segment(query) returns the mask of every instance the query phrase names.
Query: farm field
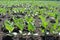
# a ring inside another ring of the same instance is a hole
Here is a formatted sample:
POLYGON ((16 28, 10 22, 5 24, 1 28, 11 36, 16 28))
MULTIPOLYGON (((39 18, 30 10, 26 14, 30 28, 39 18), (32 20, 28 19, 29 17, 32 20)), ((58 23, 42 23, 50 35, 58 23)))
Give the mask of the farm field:
POLYGON ((31 1, 2 1, 4 2, 0 1, 0 40, 60 40, 60 1, 33 1, 35 2, 31 1))

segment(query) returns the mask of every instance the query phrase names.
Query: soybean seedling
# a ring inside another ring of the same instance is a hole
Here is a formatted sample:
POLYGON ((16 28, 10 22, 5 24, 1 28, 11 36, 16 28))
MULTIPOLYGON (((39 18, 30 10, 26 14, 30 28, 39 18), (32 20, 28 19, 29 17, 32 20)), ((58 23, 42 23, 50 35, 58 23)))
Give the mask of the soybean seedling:
POLYGON ((56 34, 57 30, 58 22, 58 17, 56 20, 56 23, 52 25, 52 26, 50 30, 51 33, 56 34))
POLYGON ((1 12, 4 16, 6 12, 6 9, 4 8, 0 8, 0 14, 1 12))
POLYGON ((35 26, 32 24, 33 20, 33 17, 28 16, 30 17, 26 16, 25 19, 28 23, 28 30, 30 31, 34 31, 35 30, 35 26))
POLYGON ((28 26, 28 30, 33 32, 35 30, 35 26, 31 23, 29 21, 28 26))
POLYGON ((25 16, 25 20, 29 23, 29 22, 33 22, 33 17, 29 16, 25 16))
POLYGON ((10 34, 12 32, 14 28, 13 23, 9 22, 11 21, 6 20, 4 23, 5 27, 9 32, 10 34))
POLYGON ((13 9, 14 13, 19 13, 19 8, 13 8, 12 11, 13 9))
POLYGON ((39 18, 41 18, 42 22, 41 26, 42 24, 45 29, 41 29, 42 33, 46 33, 46 30, 48 23, 46 20, 46 19, 47 18, 42 15, 40 15, 39 18))
POLYGON ((40 17, 42 21, 42 25, 46 28, 48 24, 47 20, 46 22, 46 17, 45 17, 42 15, 38 16, 40 17))
POLYGON ((22 18, 16 19, 18 18, 13 17, 14 22, 17 27, 22 31, 24 28, 24 23, 23 25, 24 20, 22 18))

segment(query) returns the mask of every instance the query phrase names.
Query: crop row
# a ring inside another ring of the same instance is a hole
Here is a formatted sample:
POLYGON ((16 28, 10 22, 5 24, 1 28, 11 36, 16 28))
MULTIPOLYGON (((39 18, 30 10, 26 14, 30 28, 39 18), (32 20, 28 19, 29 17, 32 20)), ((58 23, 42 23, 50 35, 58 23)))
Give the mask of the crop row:
MULTIPOLYGON (((15 5, 1 5, 0 8, 0 18, 4 18, 1 16, 7 16, 5 15, 10 16, 10 19, 6 19, 4 22, 3 27, 2 25, 2 30, 5 29, 9 32, 7 33, 12 33, 16 27, 19 33, 19 31, 22 31, 22 33, 24 29, 25 30, 29 32, 33 33, 36 32, 36 31, 38 27, 41 32, 39 33, 46 34, 56 34, 60 33, 60 13, 59 15, 60 11, 59 4, 57 4, 53 2, 52 1, 52 5, 47 2, 45 5, 42 1, 42 4, 38 3, 34 4, 36 3, 32 2, 31 3, 25 4, 26 3, 20 4, 22 3, 15 5), (47 3, 48 3, 48 4, 47 5, 47 3), (26 28, 27 29, 25 29, 25 28, 26 28)), ((8 2, 8 4, 9 4, 9 3, 8 2)))

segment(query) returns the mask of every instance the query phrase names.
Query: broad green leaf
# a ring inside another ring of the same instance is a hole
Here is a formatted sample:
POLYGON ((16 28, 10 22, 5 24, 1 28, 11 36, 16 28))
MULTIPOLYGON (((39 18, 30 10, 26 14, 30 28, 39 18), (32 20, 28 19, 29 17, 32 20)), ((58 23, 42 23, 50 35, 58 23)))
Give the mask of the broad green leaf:
POLYGON ((18 11, 19 13, 19 8, 13 8, 12 10, 17 13, 18 11))
POLYGON ((53 25, 54 29, 56 29, 58 24, 58 19, 56 19, 56 23, 53 25))
POLYGON ((42 22, 42 25, 46 28, 48 24, 48 22, 44 21, 46 22, 42 22))
POLYGON ((6 21, 5 24, 6 29, 11 32, 13 31, 14 27, 13 28, 13 23, 10 23, 10 21, 6 21))
POLYGON ((26 8, 20 8, 20 11, 23 12, 24 12, 26 8))
POLYGON ((21 30, 25 29, 24 28, 24 25, 20 23, 16 23, 17 27, 21 30))
POLYGON ((42 21, 42 25, 46 28, 48 24, 47 20, 46 22, 46 17, 45 17, 42 15, 38 16, 40 17, 42 21))
POLYGON ((24 28, 23 19, 20 18, 20 19, 15 18, 14 21, 15 25, 21 30, 25 29, 24 28))
POLYGON ((60 32, 60 27, 59 25, 57 31, 60 32))
POLYGON ((51 12, 51 14, 49 11, 48 15, 51 16, 55 17, 56 13, 52 12, 54 13, 51 12))
POLYGON ((30 17, 26 16, 25 18, 27 22, 32 22, 33 21, 33 17, 30 17))
POLYGON ((28 23, 28 30, 30 31, 34 31, 35 30, 35 26, 33 25, 31 24, 33 23, 28 23))
POLYGON ((44 31, 46 30, 42 29, 42 33, 46 32, 44 31))
POLYGON ((6 9, 4 8, 0 8, 0 13, 3 13, 4 16, 6 12, 6 9))

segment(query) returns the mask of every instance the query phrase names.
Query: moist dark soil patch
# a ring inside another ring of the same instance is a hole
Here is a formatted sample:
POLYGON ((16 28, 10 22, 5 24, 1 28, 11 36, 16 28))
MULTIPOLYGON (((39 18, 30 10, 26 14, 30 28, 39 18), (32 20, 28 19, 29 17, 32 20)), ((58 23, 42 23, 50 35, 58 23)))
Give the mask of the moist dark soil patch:
POLYGON ((19 40, 26 40, 26 38, 20 37, 19 40))
POLYGON ((45 29, 44 26, 41 26, 42 29, 45 29))
POLYGON ((10 18, 10 21, 13 22, 13 20, 14 19, 10 18))
POLYGON ((57 37, 56 35, 56 39, 54 40, 60 40, 58 35, 57 37))
POLYGON ((36 40, 32 37, 30 37, 30 40, 36 40))
POLYGON ((42 40, 58 40, 58 37, 50 36, 52 35, 44 35, 46 36, 41 36, 42 38, 42 40))
POLYGON ((0 23, 2 20, 3 19, 0 19, 0 23))
POLYGON ((16 16, 16 18, 22 18, 20 16, 16 16))
POLYGON ((28 29, 23 29, 23 32, 29 32, 28 29))
POLYGON ((41 6, 40 5, 39 9, 43 9, 45 7, 41 6))
POLYGON ((55 20, 50 20, 51 23, 56 23, 55 20))
POLYGON ((5 15, 2 15, 2 18, 5 18, 5 15))
POLYGON ((20 33, 19 32, 19 30, 16 26, 13 31, 14 32, 20 33))
POLYGON ((2 40, 13 40, 11 36, 4 36, 3 35, 2 40))
POLYGON ((27 22, 23 22, 27 25, 29 24, 27 22))
POLYGON ((9 33, 9 31, 5 28, 3 27, 2 26, 1 31, 5 33, 9 33))
POLYGON ((20 13, 13 13, 13 15, 20 15, 20 13))

